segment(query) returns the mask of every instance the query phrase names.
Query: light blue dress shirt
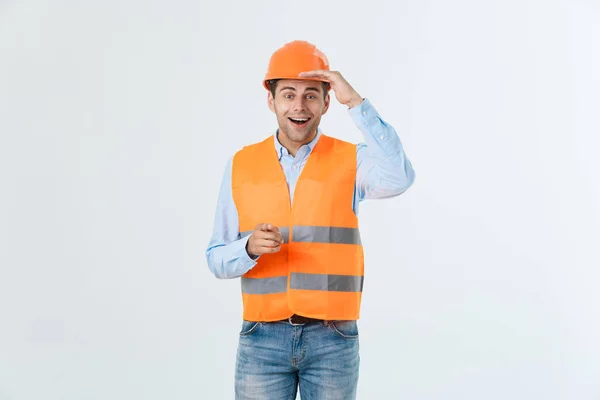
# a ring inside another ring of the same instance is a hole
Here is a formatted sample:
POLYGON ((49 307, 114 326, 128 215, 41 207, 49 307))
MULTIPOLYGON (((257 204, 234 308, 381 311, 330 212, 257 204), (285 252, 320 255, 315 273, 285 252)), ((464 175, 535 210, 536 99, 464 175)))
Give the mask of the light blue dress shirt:
MULTIPOLYGON (((348 110, 350 116, 357 127, 363 134, 366 142, 357 144, 357 171, 353 207, 354 211, 358 216, 358 205, 362 200, 391 198, 402 194, 414 183, 415 173, 409 160, 404 151, 401 141, 394 128, 383 120, 366 97, 362 103, 348 110)), ((249 236, 240 237, 238 214, 233 198, 231 185, 232 157, 228 161, 222 181, 216 209, 213 233, 206 251, 206 257, 210 271, 219 279, 239 278, 257 264, 257 259, 250 258, 245 249, 249 236)), ((274 143, 290 192, 290 199, 292 199, 297 180, 311 152, 322 133, 319 128, 313 140, 299 149, 294 157, 278 142, 277 131, 274 135, 274 143)))

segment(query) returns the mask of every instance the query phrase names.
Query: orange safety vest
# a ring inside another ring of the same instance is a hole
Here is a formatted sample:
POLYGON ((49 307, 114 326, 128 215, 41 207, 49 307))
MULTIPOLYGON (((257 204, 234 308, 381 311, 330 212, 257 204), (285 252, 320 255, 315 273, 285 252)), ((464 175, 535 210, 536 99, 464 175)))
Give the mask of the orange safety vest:
POLYGON ((271 223, 279 228, 285 240, 279 252, 260 255, 256 265, 241 278, 241 286, 243 305, 243 318, 250 321, 274 321, 288 318, 295 313, 303 316, 331 320, 354 320, 359 318, 364 272, 364 256, 358 228, 358 219, 352 208, 356 176, 356 145, 321 134, 306 163, 296 185, 292 203, 284 174, 280 165, 272 136, 261 142, 244 147, 234 155, 232 166, 232 192, 239 219, 239 229, 242 237, 249 235, 259 223, 271 223))

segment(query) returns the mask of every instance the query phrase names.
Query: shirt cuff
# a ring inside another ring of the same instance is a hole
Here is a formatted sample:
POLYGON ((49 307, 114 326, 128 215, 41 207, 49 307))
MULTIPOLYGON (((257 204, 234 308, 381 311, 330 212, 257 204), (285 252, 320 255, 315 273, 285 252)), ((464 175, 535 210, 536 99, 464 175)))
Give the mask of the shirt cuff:
POLYGON ((247 235, 239 240, 232 244, 233 246, 233 253, 238 260, 242 263, 241 266, 246 272, 257 264, 257 261, 260 256, 258 256, 255 258, 250 257, 246 249, 246 245, 251 235, 247 235))
POLYGON ((381 151, 389 159, 395 158, 402 150, 402 145, 398 136, 392 127, 387 124, 381 117, 375 108, 367 98, 364 98, 363 103, 348 110, 348 112, 355 124, 363 134, 368 146, 375 151, 381 151))
POLYGON ((380 118, 378 113, 374 107, 368 99, 364 98, 361 104, 354 107, 348 110, 348 112, 352 119, 355 124, 361 129, 373 124, 373 123, 377 122, 380 118))

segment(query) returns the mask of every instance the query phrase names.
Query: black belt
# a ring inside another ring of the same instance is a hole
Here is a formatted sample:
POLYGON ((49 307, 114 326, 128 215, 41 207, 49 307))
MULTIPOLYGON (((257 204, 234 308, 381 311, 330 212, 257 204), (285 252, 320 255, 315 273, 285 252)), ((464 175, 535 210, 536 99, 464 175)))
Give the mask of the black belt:
POLYGON ((299 325, 315 323, 323 323, 324 321, 325 320, 301 316, 296 314, 291 315, 293 316, 281 321, 286 321, 293 325, 299 325))

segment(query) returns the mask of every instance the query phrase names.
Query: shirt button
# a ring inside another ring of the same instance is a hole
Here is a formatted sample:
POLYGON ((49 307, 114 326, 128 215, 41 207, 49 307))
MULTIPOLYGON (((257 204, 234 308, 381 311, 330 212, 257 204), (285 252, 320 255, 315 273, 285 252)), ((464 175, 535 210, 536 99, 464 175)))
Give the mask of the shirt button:
POLYGON ((379 138, 382 140, 386 139, 385 138, 384 134, 383 136, 382 134, 379 138))
POLYGON ((364 110, 362 114, 364 115, 362 116, 364 116, 368 115, 367 114, 366 110, 365 112, 364 110))

